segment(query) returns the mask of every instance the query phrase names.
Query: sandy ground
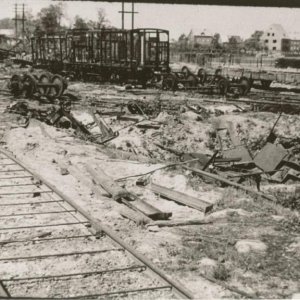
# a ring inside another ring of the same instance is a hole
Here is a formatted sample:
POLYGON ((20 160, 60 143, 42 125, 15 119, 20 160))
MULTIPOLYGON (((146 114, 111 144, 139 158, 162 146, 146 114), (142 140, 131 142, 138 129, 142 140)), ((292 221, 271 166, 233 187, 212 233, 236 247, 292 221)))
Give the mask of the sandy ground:
MULTIPOLYGON (((212 154, 218 143, 212 136, 214 119, 230 120, 233 124, 242 140, 254 155, 259 148, 262 138, 267 136, 277 116, 271 113, 238 113, 230 106, 209 106, 211 118, 199 121, 198 115, 190 111, 173 113, 163 112, 155 118, 162 122, 160 130, 141 130, 133 125, 119 132, 120 136, 105 146, 101 146, 86 142, 76 137, 73 131, 55 128, 32 119, 28 128, 15 128, 6 131, 2 141, 5 147, 25 163, 52 183, 79 204, 93 216, 113 228, 123 239, 149 258, 171 277, 183 283, 199 299, 226 298, 241 298, 240 294, 230 291, 228 287, 234 288, 247 293, 256 298, 287 298, 300 290, 299 281, 300 276, 299 249, 299 213, 262 199, 256 199, 242 192, 214 183, 208 183, 180 168, 173 168, 155 172, 149 177, 152 181, 173 189, 199 198, 214 204, 214 208, 209 217, 213 224, 160 228, 156 226, 142 227, 119 215, 120 204, 109 198, 104 190, 100 196, 93 191, 94 183, 86 168, 87 163, 96 164, 114 179, 145 173, 160 167, 166 162, 179 160, 178 156, 160 149, 152 143, 157 142, 181 152, 194 152, 212 154), (267 248, 243 253, 237 252, 237 241, 261 241, 267 248), (226 113, 219 117, 214 114, 215 108, 226 113), (61 175, 61 168, 68 168, 69 174, 61 175), (217 285, 204 277, 211 277, 218 281, 217 285)), ((120 182, 129 190, 147 202, 164 211, 172 213, 172 220, 202 219, 204 215, 199 211, 159 197, 146 188, 135 186, 136 177, 120 182)), ((98 101, 107 96, 117 97, 116 89, 88 84, 75 83, 69 90, 77 90, 85 100, 89 97, 95 97, 98 101)), ((279 138, 285 141, 299 138, 299 116, 284 115, 276 129, 279 138)), ((109 118, 108 122, 114 129, 129 125, 109 118)), ((2 115, 1 118, 17 118, 17 116, 2 115)), ((17 271, 19 266, 10 266, 17 271)), ((42 251, 43 245, 38 247, 42 251)))

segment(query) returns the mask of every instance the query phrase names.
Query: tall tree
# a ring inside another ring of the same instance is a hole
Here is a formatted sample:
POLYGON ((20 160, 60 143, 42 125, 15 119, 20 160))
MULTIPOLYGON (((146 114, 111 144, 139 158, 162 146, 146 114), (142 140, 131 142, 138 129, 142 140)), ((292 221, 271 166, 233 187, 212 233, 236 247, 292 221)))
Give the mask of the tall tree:
POLYGON ((220 42, 221 37, 219 33, 215 33, 213 38, 213 42, 212 43, 214 48, 219 49, 221 48, 221 40, 220 42))
POLYGON ((58 4, 54 5, 52 3, 49 7, 43 8, 41 10, 38 14, 38 18, 40 22, 39 27, 40 25, 41 29, 47 33, 52 33, 60 29, 61 27, 61 20, 64 14, 63 12, 63 8, 62 4, 58 4))
POLYGON ((109 23, 108 19, 106 18, 106 14, 104 9, 103 8, 99 8, 97 14, 97 28, 100 29, 106 27, 109 23))
POLYGON ((181 34, 179 38, 178 39, 178 48, 183 51, 187 50, 188 39, 186 35, 185 34, 181 34))
MULTIPOLYGON (((89 29, 101 29, 107 27, 111 27, 109 22, 107 18, 106 19, 106 14, 104 9, 100 8, 97 12, 97 19, 96 21, 90 20, 86 22, 85 20, 82 20, 86 23, 86 27, 89 29)), ((83 28, 85 28, 85 24, 81 23, 82 18, 81 20, 78 20, 78 26, 83 26, 83 28)), ((77 15, 75 18, 75 22, 76 24, 76 19, 77 15)), ((74 23, 74 26, 76 29, 75 25, 74 23)))
POLYGON ((5 19, 1 19, 0 22, 0 29, 13 29, 14 27, 14 21, 10 18, 3 18, 5 19))
POLYGON ((76 29, 88 29, 89 27, 87 23, 84 19, 77 15, 75 17, 75 21, 73 27, 76 29))
POLYGON ((258 51, 263 49, 263 45, 261 39, 262 34, 263 36, 263 31, 255 31, 251 36, 250 38, 245 40, 245 46, 247 50, 253 50, 258 51))
POLYGON ((237 37, 231 36, 228 41, 229 47, 232 49, 237 49, 238 43, 236 38, 237 37))

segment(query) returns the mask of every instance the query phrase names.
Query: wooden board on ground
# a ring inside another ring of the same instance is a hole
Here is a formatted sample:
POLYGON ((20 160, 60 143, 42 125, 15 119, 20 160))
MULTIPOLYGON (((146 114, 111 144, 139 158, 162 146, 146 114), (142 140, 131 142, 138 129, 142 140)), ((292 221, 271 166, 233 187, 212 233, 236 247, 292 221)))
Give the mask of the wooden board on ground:
POLYGON ((137 224, 140 225, 144 225, 149 223, 152 221, 151 219, 140 212, 138 211, 136 211, 122 204, 119 205, 121 206, 118 210, 119 213, 124 217, 133 221, 137 224))
POLYGON ((168 212, 163 212, 129 192, 124 188, 122 188, 110 177, 98 166, 92 165, 92 163, 87 164, 87 169, 93 177, 94 182, 99 185, 110 194, 114 197, 112 198, 123 203, 132 209, 142 213, 146 216, 154 220, 165 220, 172 216, 172 213, 168 212))
POLYGON ((252 160, 252 158, 249 152, 245 146, 239 145, 234 148, 230 149, 224 150, 222 152, 224 158, 233 159, 238 158, 242 159, 238 162, 251 162, 252 160))
POLYGON ((179 203, 196 209, 206 213, 213 209, 213 204, 209 203, 205 201, 188 195, 177 191, 172 190, 168 188, 161 186, 157 184, 151 183, 150 188, 153 192, 167 198, 179 203))
POLYGON ((211 224, 212 222, 213 221, 198 219, 200 220, 181 220, 183 221, 175 220, 159 221, 155 221, 150 223, 146 225, 147 227, 151 226, 166 227, 184 226, 193 225, 200 225, 211 224))
POLYGON ((113 199, 117 201, 124 197, 126 197, 130 196, 129 192, 125 189, 121 187, 111 178, 100 168, 95 169, 91 164, 87 164, 87 169, 88 171, 92 176, 95 183, 100 185, 103 189, 111 195, 113 199))

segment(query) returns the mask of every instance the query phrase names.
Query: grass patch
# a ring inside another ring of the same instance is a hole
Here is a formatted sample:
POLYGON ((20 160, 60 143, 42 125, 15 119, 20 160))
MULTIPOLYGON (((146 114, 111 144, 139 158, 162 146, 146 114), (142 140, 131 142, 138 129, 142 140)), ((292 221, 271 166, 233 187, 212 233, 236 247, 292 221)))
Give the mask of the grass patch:
POLYGON ((228 269, 226 268, 224 264, 218 264, 216 269, 214 271, 214 275, 213 273, 214 278, 218 280, 225 281, 230 277, 230 273, 228 269))

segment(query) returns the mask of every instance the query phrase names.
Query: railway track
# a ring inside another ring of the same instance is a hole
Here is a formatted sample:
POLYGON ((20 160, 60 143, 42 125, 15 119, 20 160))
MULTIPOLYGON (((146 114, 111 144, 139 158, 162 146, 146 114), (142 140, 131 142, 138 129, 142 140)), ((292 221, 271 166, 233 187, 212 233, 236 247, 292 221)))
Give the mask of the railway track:
MULTIPOLYGON (((112 231, 90 215, 69 198, 10 154, 0 148, 0 248, 0 297, 23 299, 99 299, 127 297, 131 299, 182 298, 192 298, 191 293, 178 283, 173 281, 147 259, 139 254, 112 231)), ((2 94, 0 98, 0 118, 10 114, 2 114, 12 97, 2 94)), ((201 98, 196 95, 195 101, 227 102, 228 100, 210 96, 201 98)), ((116 104, 120 101, 117 95, 112 101, 102 96, 103 103, 116 104)), ((163 92, 162 100, 172 101, 171 92, 163 92)), ((183 94, 175 97, 179 102, 190 99, 183 94)), ((129 97, 123 98, 124 102, 130 101, 129 97)))
POLYGON ((0 256, 0 296, 10 298, 29 299, 90 299, 119 298, 128 296, 132 299, 180 298, 188 299, 193 297, 184 287, 170 279, 147 259, 138 253, 128 245, 111 230, 96 220, 70 199, 6 151, 0 148, 0 245, 1 249, 0 256))
MULTIPOLYGON (((112 100, 106 97, 101 97, 97 100, 91 101, 92 105, 98 107, 114 109, 122 105, 125 106, 128 102, 141 99, 141 97, 147 97, 149 104, 151 100, 159 100, 163 110, 168 110, 175 105, 182 105, 188 102, 191 104, 209 103, 230 104, 236 105, 240 104, 253 105, 254 107, 269 106, 277 107, 277 109, 284 108, 288 106, 300 109, 300 95, 287 95, 276 93, 252 93, 244 97, 237 98, 229 96, 211 95, 206 95, 194 93, 188 93, 182 92, 175 94, 163 91, 153 91, 152 95, 148 90, 144 95, 142 89, 135 94, 135 91, 127 92, 134 94, 130 101, 127 97, 120 96, 119 99, 116 95, 112 100)), ((178 106, 177 108, 174 110, 178 110, 178 106)))

